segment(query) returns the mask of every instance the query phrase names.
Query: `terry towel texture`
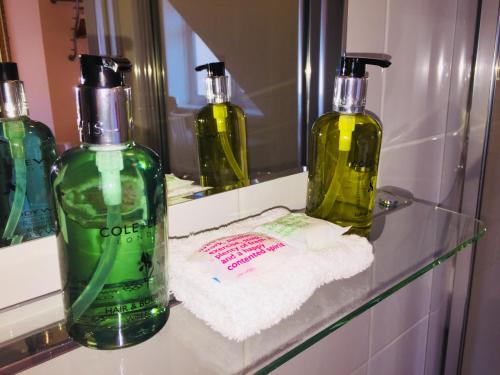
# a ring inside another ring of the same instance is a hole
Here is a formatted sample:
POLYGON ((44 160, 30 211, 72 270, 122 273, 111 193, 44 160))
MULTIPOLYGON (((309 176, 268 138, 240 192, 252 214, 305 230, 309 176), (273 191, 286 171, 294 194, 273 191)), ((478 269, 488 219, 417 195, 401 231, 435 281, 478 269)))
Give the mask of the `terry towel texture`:
MULTIPOLYGON (((275 208, 255 217, 243 220, 218 229, 204 232, 185 238, 169 240, 170 286, 177 299, 183 302, 185 307, 215 330, 230 339, 241 341, 270 327, 294 313, 313 293, 319 287, 334 280, 352 277, 370 266, 373 260, 372 246, 366 239, 355 235, 344 235, 325 249, 312 251, 289 249, 291 256, 279 257, 279 263, 274 268, 226 282, 213 281, 213 274, 201 265, 199 261, 193 261, 193 255, 204 245, 219 238, 251 232, 260 225, 276 220, 290 213, 286 208, 275 208)), ((266 262, 273 262, 272 253, 266 258, 266 262)))

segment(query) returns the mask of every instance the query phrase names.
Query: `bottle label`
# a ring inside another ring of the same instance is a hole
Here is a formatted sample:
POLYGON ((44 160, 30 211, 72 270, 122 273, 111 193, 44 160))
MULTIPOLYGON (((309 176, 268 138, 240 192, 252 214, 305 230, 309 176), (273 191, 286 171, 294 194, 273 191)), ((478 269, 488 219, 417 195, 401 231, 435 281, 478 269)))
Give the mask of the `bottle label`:
POLYGON ((136 222, 128 224, 121 225, 109 227, 110 226, 104 226, 99 229, 99 233, 100 237, 105 238, 111 237, 114 238, 116 243, 119 244, 123 242, 126 243, 130 243, 134 241, 142 240, 146 237, 154 236, 154 229, 157 224, 153 221, 147 221, 145 222, 136 222))
MULTIPOLYGON (((154 317, 164 310, 168 303, 168 297, 165 276, 165 256, 166 244, 164 240, 163 223, 152 219, 148 221, 129 222, 114 226, 86 229, 83 237, 90 241, 95 238, 94 246, 89 253, 89 244, 79 243, 77 248, 73 247, 66 250, 70 266, 68 277, 72 280, 67 284, 72 304, 83 293, 88 285, 95 276, 96 267, 104 253, 115 249, 116 254, 112 266, 107 275, 105 284, 95 299, 83 315, 78 318, 78 322, 82 324, 115 324, 116 319, 129 323, 154 317), (95 244, 99 244, 96 250, 95 244)), ((71 238, 74 233, 69 229, 68 234, 71 238)))
POLYGON ((241 235, 231 236, 212 241, 203 246, 190 257, 192 261, 207 270, 213 281, 218 283, 225 282, 230 282, 254 273, 259 272, 275 271, 281 262, 286 260, 287 256, 293 256, 293 252, 290 247, 280 240, 258 233, 246 233, 241 235))
POLYGON ((54 227, 52 223, 54 218, 53 214, 53 210, 47 206, 43 207, 37 208, 25 208, 21 214, 21 216, 18 225, 22 232, 36 238, 51 235, 55 233, 54 227))

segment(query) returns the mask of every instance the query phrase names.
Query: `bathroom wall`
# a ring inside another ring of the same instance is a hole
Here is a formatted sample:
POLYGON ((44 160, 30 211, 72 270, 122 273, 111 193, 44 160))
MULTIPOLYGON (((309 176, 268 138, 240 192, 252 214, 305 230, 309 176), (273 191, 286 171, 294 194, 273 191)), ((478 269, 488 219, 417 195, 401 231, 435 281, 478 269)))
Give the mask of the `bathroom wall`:
MULTIPOLYGON (((76 103, 73 88, 79 81, 79 68, 78 59, 74 61, 67 60, 72 44, 70 40, 73 26, 74 2, 58 2, 54 4, 50 1, 43 0, 29 1, 5 0, 4 5, 13 60, 17 62, 21 78, 24 82, 29 103, 31 117, 47 124, 54 131, 58 144, 74 144, 78 142, 78 136, 76 124, 76 103)), ((87 53, 87 42, 84 38, 78 42, 79 53, 87 53)))
MULTIPOLYGON (((469 131, 467 113, 476 21, 477 1, 459 0, 397 0, 348 0, 347 51, 385 53, 391 55, 393 65, 386 69, 369 67, 367 108, 380 116, 384 126, 378 186, 394 185, 409 190, 416 197, 444 205, 456 210, 460 208, 464 140, 469 131)), ((455 281, 455 260, 450 260, 357 318, 322 342, 297 357, 277 370, 276 374, 314 373, 357 374, 427 374, 456 373, 457 355, 450 355, 445 366, 447 332, 452 304, 451 294, 455 281)), ((449 342, 448 347, 459 344, 461 330, 457 328, 458 342, 449 342)), ((457 309, 464 308, 464 301, 459 301, 457 309)))

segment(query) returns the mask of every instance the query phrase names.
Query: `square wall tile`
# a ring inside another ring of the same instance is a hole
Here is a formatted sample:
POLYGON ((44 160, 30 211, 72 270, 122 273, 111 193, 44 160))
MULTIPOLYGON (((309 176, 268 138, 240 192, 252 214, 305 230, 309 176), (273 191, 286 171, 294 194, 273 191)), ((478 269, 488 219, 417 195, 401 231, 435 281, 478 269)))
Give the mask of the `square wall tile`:
POLYGON ((226 192, 174 205, 168 207, 168 216, 169 236, 182 236, 206 229, 215 227, 226 224, 239 218, 238 190, 226 192))
POLYGON ((353 371, 350 375, 367 375, 368 371, 368 366, 369 365, 365 364, 363 365, 357 369, 353 371))
POLYGON ((59 255, 57 245, 57 241, 54 235, 43 238, 0 249, 0 309, 32 299, 61 289, 61 281, 59 263, 59 255))
POLYGON ((390 145, 383 134, 382 147, 379 166, 378 186, 396 186, 410 191, 415 197, 427 200, 433 202, 437 202, 439 198, 444 142, 444 137, 435 137, 390 145))
POLYGON ((364 313, 354 319, 308 349, 301 353, 272 372, 273 375, 300 375, 304 374, 313 375, 349 375, 354 371, 359 369, 368 359, 368 346, 369 328, 370 320, 369 313, 364 313))
POLYGON ((372 308, 371 312, 372 316, 370 338, 371 342, 370 355, 372 356, 382 350, 394 340, 414 325, 429 313, 432 281, 432 273, 428 272, 372 308))
POLYGON ((305 208, 307 191, 307 171, 299 173, 246 187, 238 190, 239 194, 239 201, 240 217, 242 218, 259 213, 269 208, 277 206, 284 206, 293 209, 300 209, 305 208))
POLYGON ((400 337, 370 359, 369 364, 368 375, 423 375, 425 366, 426 354, 426 341, 428 326, 428 317, 427 316, 406 332, 400 337))

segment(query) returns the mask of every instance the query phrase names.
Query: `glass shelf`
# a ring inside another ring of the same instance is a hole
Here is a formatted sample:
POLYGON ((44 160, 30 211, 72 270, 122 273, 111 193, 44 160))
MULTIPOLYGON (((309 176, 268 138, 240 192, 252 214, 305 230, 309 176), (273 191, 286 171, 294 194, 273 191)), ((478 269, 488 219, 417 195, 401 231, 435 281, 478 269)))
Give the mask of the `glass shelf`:
MULTIPOLYGON (((62 373, 114 373, 120 369, 128 369, 127 373, 201 373, 205 374, 268 373, 333 332, 396 291, 402 288, 480 238, 486 232, 483 223, 470 217, 436 207, 425 202, 397 197, 399 203, 396 208, 381 209, 375 214, 370 239, 374 246, 375 261, 370 268, 352 278, 333 282, 320 288, 295 314, 269 329, 240 343, 225 339, 196 318, 180 304, 172 307, 169 320, 163 330, 151 339, 137 346, 121 350, 104 352, 80 347, 67 337, 61 317, 62 311, 62 300, 60 294, 49 296, 27 304, 0 312, 0 363, 0 370, 16 371, 45 362, 30 369, 29 374, 62 373)), ((381 191, 390 198, 395 196, 381 191)))

